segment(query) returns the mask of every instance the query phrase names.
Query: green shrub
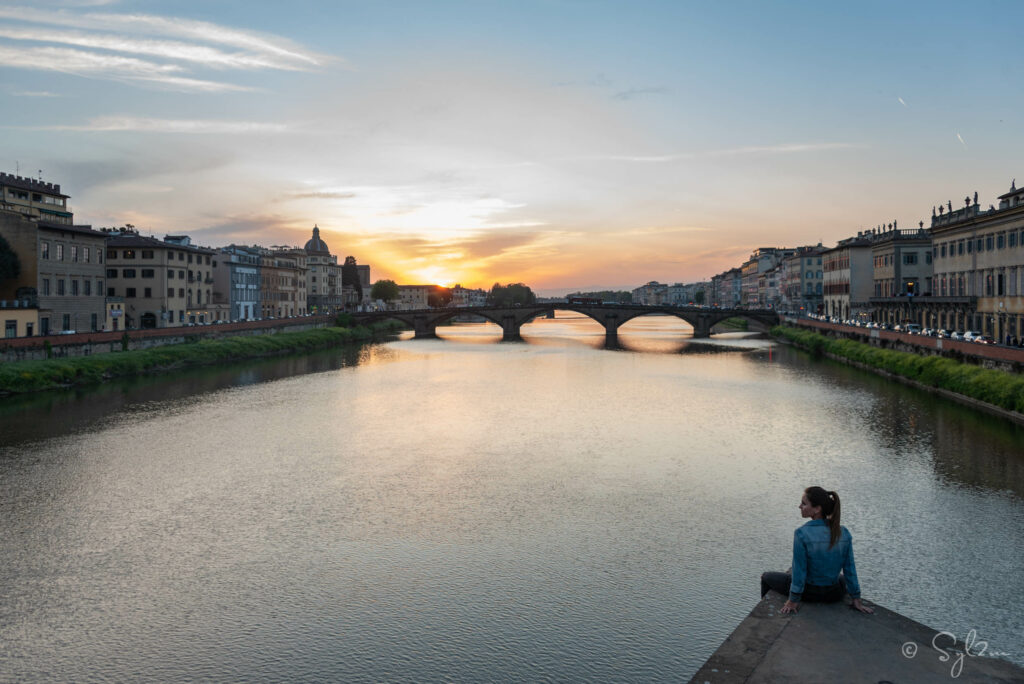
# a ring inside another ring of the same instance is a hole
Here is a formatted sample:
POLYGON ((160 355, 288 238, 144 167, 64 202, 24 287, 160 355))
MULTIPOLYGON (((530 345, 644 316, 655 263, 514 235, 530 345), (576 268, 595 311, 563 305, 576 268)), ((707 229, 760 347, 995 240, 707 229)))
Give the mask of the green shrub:
POLYGON ((882 349, 849 339, 833 339, 812 331, 784 326, 774 326, 771 331, 772 335, 786 340, 817 355, 827 353, 901 376, 929 386, 952 391, 1005 409, 1024 413, 1024 378, 1016 374, 987 369, 948 358, 882 349))
MULTIPOLYGON (((44 360, 19 361, 0 364, 0 392, 21 393, 99 382, 110 378, 158 372, 191 366, 207 365, 243 359, 323 349, 357 341, 361 342, 402 329, 398 321, 387 321, 353 328, 322 328, 298 332, 232 337, 216 340, 202 340, 145 349, 54 360, 48 341, 45 346, 48 358, 44 360)), ((121 341, 124 350, 130 340, 126 332, 121 341)))

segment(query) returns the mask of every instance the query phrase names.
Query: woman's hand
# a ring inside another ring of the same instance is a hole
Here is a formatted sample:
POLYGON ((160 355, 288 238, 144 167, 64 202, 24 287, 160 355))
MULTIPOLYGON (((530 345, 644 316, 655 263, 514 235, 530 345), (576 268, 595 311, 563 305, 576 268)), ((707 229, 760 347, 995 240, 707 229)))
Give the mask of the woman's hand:
POLYGON ((780 612, 786 614, 791 613, 795 613, 798 611, 800 604, 799 602, 794 602, 790 600, 787 600, 783 607, 780 610, 780 612))
POLYGON ((863 613, 870 614, 874 613, 874 609, 863 604, 860 598, 857 598, 852 600, 852 607, 859 611, 863 613))

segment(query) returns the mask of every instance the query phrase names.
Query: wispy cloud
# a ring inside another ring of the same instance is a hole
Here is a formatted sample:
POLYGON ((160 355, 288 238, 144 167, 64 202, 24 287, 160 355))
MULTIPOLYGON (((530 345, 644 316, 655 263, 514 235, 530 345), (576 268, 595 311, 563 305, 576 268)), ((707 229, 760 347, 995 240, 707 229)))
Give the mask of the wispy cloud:
POLYGON ((15 91, 10 94, 17 97, 36 97, 51 98, 60 97, 59 94, 48 91, 15 91))
POLYGON ((101 13, 67 9, 45 10, 27 7, 0 6, 0 38, 8 42, 0 43, 0 62, 9 67, 57 71, 83 76, 157 85, 178 90, 214 92, 253 89, 243 86, 193 77, 192 69, 240 70, 269 69, 296 71, 317 69, 340 60, 310 51, 282 37, 191 19, 132 13, 101 13), (27 48, 19 44, 27 42, 49 43, 45 46, 27 48))
POLYGON ((6 67, 46 70, 91 77, 102 77, 114 80, 146 82, 177 90, 214 92, 252 90, 251 88, 220 82, 197 79, 179 75, 184 69, 178 65, 157 63, 135 58, 63 48, 48 47, 28 48, 18 48, 0 45, 0 60, 6 67))
POLYGON ((197 134, 214 134, 281 133, 289 130, 289 126, 282 124, 243 121, 183 120, 112 116, 95 118, 82 125, 63 125, 30 127, 34 130, 114 132, 184 133, 197 134))
POLYGON ((905 106, 903 107, 908 107, 908 106, 902 97, 897 97, 897 99, 901 105, 905 106))
POLYGON ((171 40, 147 40, 107 33, 103 34, 49 29, 0 27, 0 37, 14 40, 53 43, 142 55, 199 63, 209 67, 247 69, 270 68, 292 70, 298 70, 300 66, 260 54, 228 53, 213 47, 171 40))
POLYGON ((962 137, 961 136, 959 132, 958 133, 957 131, 956 136, 960 143, 963 145, 964 149, 968 149, 968 147, 966 143, 962 137))
POLYGON ((669 91, 663 87, 646 87, 644 88, 633 88, 620 91, 613 94, 612 98, 616 100, 631 100, 643 96, 664 94, 669 91))
POLYGON ((659 155, 604 155, 587 157, 583 158, 589 160, 647 163, 665 163, 698 158, 774 154, 786 154, 848 149, 854 149, 862 146, 851 143, 796 143, 762 146, 750 146, 695 152, 659 155))

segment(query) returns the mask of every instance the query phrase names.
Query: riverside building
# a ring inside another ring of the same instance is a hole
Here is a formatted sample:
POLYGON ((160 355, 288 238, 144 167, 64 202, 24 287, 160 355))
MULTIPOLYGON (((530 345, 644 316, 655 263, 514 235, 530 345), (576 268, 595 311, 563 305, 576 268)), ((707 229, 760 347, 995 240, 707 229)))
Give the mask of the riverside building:
POLYGON ((908 321, 929 325, 923 304, 921 297, 931 298, 933 294, 932 266, 933 262, 931 235, 924 229, 922 221, 918 229, 907 230, 899 229, 895 223, 883 226, 871 233, 873 273, 873 290, 871 300, 875 320, 896 323, 908 321))
POLYGON ((960 330, 979 330, 1001 341, 1007 336, 1024 336, 1024 188, 1018 189, 1013 181, 1008 192, 1000 196, 998 208, 991 206, 986 212, 980 209, 977 198, 965 197, 963 209, 952 210, 952 202, 947 203, 946 211, 934 211, 931 221, 934 300, 927 308, 927 314, 938 327, 960 330))
POLYGON ((822 253, 823 265, 823 306, 825 314, 845 319, 870 314, 873 279, 873 268, 871 242, 868 233, 858 232, 857 236, 839 241, 836 247, 826 250, 822 253))
POLYGON ((166 236, 163 241, 127 230, 108 233, 106 249, 106 266, 107 296, 123 299, 123 328, 152 328, 177 327, 192 323, 209 323, 216 319, 213 309, 213 250, 192 245, 189 236, 166 236))
POLYGON ((4 337, 19 337, 75 331, 82 332, 103 330, 106 317, 104 289, 104 234, 85 226, 76 226, 67 205, 68 196, 60 193, 60 185, 0 173, 0 233, 18 258, 21 272, 15 277, 0 281, 0 317, 4 324, 4 337))
POLYGON ((252 320, 260 317, 260 300, 261 256, 257 249, 233 244, 220 250, 213 262, 213 272, 214 282, 213 297, 215 303, 225 306, 227 310, 225 320, 234 321, 252 320))

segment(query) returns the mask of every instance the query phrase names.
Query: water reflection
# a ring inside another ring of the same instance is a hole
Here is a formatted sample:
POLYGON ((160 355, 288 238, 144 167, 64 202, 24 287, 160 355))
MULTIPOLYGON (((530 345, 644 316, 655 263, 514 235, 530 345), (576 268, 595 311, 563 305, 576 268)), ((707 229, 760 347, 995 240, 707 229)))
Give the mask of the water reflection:
POLYGON ((387 361, 394 358, 394 352, 383 345, 346 345, 334 349, 317 351, 309 354, 251 360, 183 370, 169 374, 143 375, 115 380, 101 385, 78 387, 63 391, 44 392, 0 398, 0 444, 11 445, 45 436, 56 437, 88 429, 113 416, 137 411, 156 410, 165 402, 173 402, 215 392, 230 387, 253 385, 305 374, 325 372, 361 364, 387 361))
POLYGON ((818 482, 841 491, 845 521, 857 539, 858 565, 867 596, 918 620, 961 634, 974 627, 997 650, 1023 655, 1016 604, 1024 562, 1012 549, 1024 546, 1021 428, 936 397, 742 333, 693 341, 683 325, 664 317, 639 320, 621 335, 622 351, 609 352, 594 322, 566 317, 524 325, 524 342, 501 344, 498 326, 456 325, 439 329, 440 340, 402 339, 383 345, 150 378, 64 395, 47 395, 0 404, 0 636, 3 676, 15 680, 306 680, 310 681, 685 680, 752 608, 760 571, 787 565, 800 488, 818 482))

